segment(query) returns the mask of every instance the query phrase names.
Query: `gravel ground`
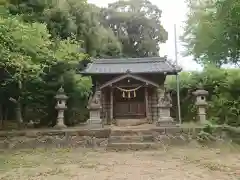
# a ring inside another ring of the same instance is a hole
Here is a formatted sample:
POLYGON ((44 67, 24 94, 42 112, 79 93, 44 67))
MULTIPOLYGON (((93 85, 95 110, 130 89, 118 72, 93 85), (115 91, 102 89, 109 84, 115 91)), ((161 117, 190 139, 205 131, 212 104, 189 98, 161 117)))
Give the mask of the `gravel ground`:
POLYGON ((38 150, 33 151, 29 150, 14 152, 4 152, 0 154, 0 180, 64 180, 68 179, 73 180, 157 180, 161 179, 168 180, 196 180, 200 179, 209 180, 240 180, 240 151, 238 147, 223 146, 216 148, 211 148, 192 146, 186 147, 169 147, 165 150, 143 151, 134 152, 130 151, 122 152, 106 152, 102 150, 91 151, 86 149, 66 149, 38 150))

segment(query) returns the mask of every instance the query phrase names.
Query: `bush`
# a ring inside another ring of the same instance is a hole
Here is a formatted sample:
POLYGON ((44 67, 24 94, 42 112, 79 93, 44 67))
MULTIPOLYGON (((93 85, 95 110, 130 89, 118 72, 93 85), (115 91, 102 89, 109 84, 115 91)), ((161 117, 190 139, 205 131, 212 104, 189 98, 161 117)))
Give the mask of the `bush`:
MULTIPOLYGON (((180 87, 181 109, 183 121, 191 121, 195 120, 196 114, 196 108, 194 105, 195 98, 192 94, 192 92, 199 88, 203 88, 209 92, 209 96, 207 98, 209 105, 207 111, 208 119, 211 119, 212 122, 219 124, 227 124, 233 126, 240 126, 240 98, 239 94, 240 90, 240 69, 220 69, 213 67, 207 67, 201 72, 184 72, 180 73, 180 87)), ((167 88, 172 91, 173 105, 174 105, 173 110, 174 112, 176 108, 176 79, 170 76, 167 80, 167 88)))

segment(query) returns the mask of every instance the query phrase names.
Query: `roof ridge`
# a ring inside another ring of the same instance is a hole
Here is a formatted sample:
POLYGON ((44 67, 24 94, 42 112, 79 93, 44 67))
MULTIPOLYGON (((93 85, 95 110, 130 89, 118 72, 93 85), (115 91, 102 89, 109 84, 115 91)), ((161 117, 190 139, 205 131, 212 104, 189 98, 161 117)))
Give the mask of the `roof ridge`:
POLYGON ((82 74, 122 74, 126 73, 127 70, 130 70, 132 74, 137 73, 165 73, 174 74, 181 71, 181 68, 177 67, 174 66, 170 60, 167 60, 167 57, 151 57, 147 58, 122 58, 102 59, 95 59, 93 62, 89 63, 82 74))
POLYGON ((119 58, 103 59, 94 59, 93 62, 95 64, 117 64, 134 63, 139 63, 156 62, 161 62, 166 61, 166 58, 164 57, 146 57, 142 58, 119 58))

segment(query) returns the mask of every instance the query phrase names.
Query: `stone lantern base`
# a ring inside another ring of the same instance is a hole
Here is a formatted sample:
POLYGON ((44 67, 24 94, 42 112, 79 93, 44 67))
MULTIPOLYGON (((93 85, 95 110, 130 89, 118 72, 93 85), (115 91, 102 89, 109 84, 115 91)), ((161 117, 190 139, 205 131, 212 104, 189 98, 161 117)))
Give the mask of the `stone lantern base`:
POLYGON ((58 123, 53 127, 56 129, 63 129, 68 127, 64 124, 60 124, 58 123))

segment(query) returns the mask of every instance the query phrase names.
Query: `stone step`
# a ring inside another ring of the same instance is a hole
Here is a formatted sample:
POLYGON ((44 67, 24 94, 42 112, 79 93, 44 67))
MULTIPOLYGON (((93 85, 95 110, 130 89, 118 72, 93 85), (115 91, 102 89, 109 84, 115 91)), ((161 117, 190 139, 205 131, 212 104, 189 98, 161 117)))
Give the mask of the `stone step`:
POLYGON ((130 130, 114 130, 111 132, 111 136, 134 136, 141 135, 139 136, 146 135, 152 135, 152 131, 150 130, 142 130, 138 129, 134 130, 128 129, 130 130))
POLYGON ((133 150, 137 151, 135 150, 143 150, 154 149, 158 149, 159 147, 159 145, 157 143, 149 142, 148 143, 144 142, 140 143, 139 141, 139 143, 135 142, 133 144, 133 142, 131 143, 109 143, 107 147, 107 150, 120 151, 133 150))
POLYGON ((110 144, 111 143, 117 142, 115 143, 121 142, 125 143, 130 142, 153 142, 154 140, 154 139, 153 135, 145 135, 141 136, 111 136, 109 140, 110 144))

